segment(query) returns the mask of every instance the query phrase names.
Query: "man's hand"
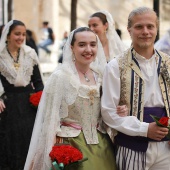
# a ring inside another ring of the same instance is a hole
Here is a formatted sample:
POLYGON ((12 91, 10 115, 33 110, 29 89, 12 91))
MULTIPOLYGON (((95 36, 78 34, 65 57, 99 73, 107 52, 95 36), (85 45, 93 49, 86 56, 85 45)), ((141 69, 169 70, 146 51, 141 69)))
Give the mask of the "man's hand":
POLYGON ((159 141, 165 137, 167 135, 169 130, 167 130, 169 129, 165 127, 161 127, 157 125, 156 124, 154 121, 153 123, 149 123, 149 125, 147 137, 148 137, 155 140, 159 141))
POLYGON ((4 102, 1 100, 0 101, 0 113, 2 113, 6 107, 5 106, 4 102))

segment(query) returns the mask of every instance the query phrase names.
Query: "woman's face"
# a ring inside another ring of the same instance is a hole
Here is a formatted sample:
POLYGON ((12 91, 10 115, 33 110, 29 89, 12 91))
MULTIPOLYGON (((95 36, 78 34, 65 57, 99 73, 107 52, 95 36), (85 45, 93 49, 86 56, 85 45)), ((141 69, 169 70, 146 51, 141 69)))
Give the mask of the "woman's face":
POLYGON ((102 20, 98 17, 93 17, 89 19, 88 24, 89 28, 96 33, 99 37, 106 33, 106 31, 108 27, 108 23, 103 24, 102 20))
POLYGON ((90 63, 94 61, 96 57, 97 49, 97 41, 96 36, 93 32, 87 31, 82 31, 84 32, 79 32, 75 34, 75 41, 73 46, 71 46, 75 59, 76 64, 80 66, 90 65, 90 63))
POLYGON ((12 47, 13 48, 20 48, 24 41, 26 37, 26 30, 25 26, 17 25, 19 26, 16 26, 11 32, 9 36, 8 34, 7 40, 8 46, 12 47))

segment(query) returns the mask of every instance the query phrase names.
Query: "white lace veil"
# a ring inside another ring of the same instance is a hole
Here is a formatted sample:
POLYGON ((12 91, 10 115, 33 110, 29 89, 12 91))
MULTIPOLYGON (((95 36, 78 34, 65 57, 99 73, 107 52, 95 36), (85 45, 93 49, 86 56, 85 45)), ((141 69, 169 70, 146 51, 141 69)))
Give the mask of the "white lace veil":
POLYGON ((161 51, 169 55, 170 57, 170 29, 169 29, 164 36, 157 41, 154 46, 155 46, 156 49, 161 51))
MULTIPOLYGON (((55 142, 56 137, 56 133, 61 131, 60 128, 60 119, 66 117, 68 114, 68 105, 73 104, 77 96, 77 92, 80 85, 79 77, 78 76, 73 59, 73 55, 71 47, 70 47, 74 32, 78 29, 72 31, 69 36, 65 45, 63 52, 63 64, 58 66, 57 68, 47 81, 45 85, 39 106, 35 122, 31 140, 29 149, 25 165, 24 170, 49 170, 51 167, 51 162, 49 154, 55 142)), ((91 64, 91 68, 98 72, 102 74, 105 66, 106 65, 106 61, 103 49, 98 37, 97 38, 98 50, 96 60, 91 64)))
POLYGON ((108 29, 106 33, 106 35, 109 41, 109 46, 110 60, 112 59, 119 54, 125 51, 127 48, 123 42, 121 40, 115 29, 115 23, 113 19, 113 18, 109 12, 104 10, 101 10, 97 12, 103 13, 106 17, 106 19, 108 23, 108 29))
MULTIPOLYGON (((0 41, 0 56, 3 51, 5 47, 6 48, 7 35, 8 35, 10 27, 14 22, 16 20, 12 20, 10 21, 6 24, 5 25, 3 29, 0 41)), ((21 46, 25 53, 28 53, 32 51, 32 48, 29 47, 25 45, 26 41, 26 39, 21 46)), ((0 81, 0 96, 4 91, 1 80, 0 81)), ((39 65, 38 58, 36 55, 36 59, 35 59, 38 65, 39 65)), ((22 79, 20 79, 21 84, 24 84, 24 80, 22 79)), ((39 67, 40 69, 40 66, 39 67)))
MULTIPOLYGON (((0 41, 0 54, 6 46, 7 36, 9 32, 10 27, 14 22, 16 20, 12 20, 8 22, 3 29, 2 34, 0 41)), ((22 46, 25 46, 25 40, 24 43, 23 42, 22 46)))
MULTIPOLYGON (((10 26, 13 24, 13 20, 11 20, 11 21, 7 23, 3 29, 0 41, 0 56, 1 54, 1 53, 6 46, 7 35, 9 31, 10 26)), ((0 95, 3 94, 4 90, 0 79, 0 95)))
POLYGON ((3 29, 2 34, 0 41, 0 54, 6 46, 7 36, 7 35, 9 31, 10 26, 13 24, 13 20, 12 20, 8 22, 3 29))
MULTIPOLYGON (((75 71, 75 65, 73 61, 73 55, 70 45, 70 43, 72 40, 73 35, 75 30, 71 32, 69 36, 67 41, 66 42, 64 47, 63 60, 63 66, 70 67, 70 70, 75 71)), ((95 61, 91 63, 91 67, 95 70, 100 72, 102 75, 105 67, 106 61, 106 60, 104 56, 105 56, 102 45, 97 35, 96 34, 97 40, 97 45, 98 47, 97 56, 95 61)))

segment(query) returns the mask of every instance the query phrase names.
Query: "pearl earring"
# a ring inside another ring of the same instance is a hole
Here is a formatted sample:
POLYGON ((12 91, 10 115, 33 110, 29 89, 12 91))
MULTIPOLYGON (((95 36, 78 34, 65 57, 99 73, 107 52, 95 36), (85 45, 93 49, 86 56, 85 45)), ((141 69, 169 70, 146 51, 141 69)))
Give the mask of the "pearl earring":
POLYGON ((72 57, 73 62, 75 62, 76 59, 75 58, 74 53, 72 57))

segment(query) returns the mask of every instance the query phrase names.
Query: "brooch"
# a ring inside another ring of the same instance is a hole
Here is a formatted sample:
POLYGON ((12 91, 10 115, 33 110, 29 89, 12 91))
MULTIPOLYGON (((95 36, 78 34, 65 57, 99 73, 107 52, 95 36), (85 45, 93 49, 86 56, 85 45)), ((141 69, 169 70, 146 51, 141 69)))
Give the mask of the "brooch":
POLYGON ((94 103, 94 98, 97 93, 97 90, 93 89, 94 90, 90 90, 88 93, 89 98, 91 102, 91 105, 95 104, 94 103))

